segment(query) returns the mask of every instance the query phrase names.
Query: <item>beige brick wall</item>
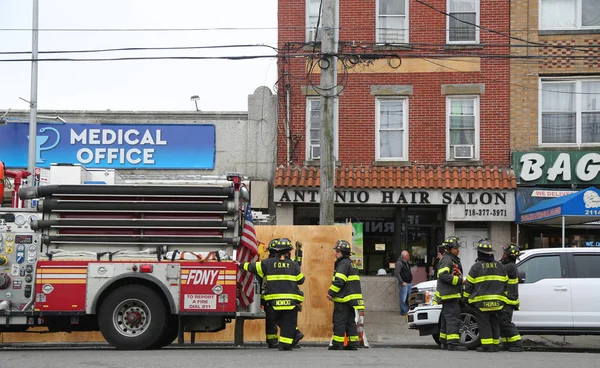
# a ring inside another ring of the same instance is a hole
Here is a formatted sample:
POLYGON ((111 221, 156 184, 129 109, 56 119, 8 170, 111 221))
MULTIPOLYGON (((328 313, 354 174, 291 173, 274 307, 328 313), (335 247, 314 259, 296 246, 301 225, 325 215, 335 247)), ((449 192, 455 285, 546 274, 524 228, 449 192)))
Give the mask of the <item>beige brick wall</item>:
POLYGON ((511 151, 534 150, 538 147, 538 118, 539 76, 544 76, 577 74, 591 74, 600 75, 600 64, 598 60, 600 49, 588 46, 600 44, 600 34, 538 35, 538 0, 512 0, 511 5, 511 36, 525 40, 523 41, 511 39, 511 54, 525 57, 540 56, 544 58, 511 58, 511 94, 510 101, 511 151), (551 46, 573 46, 573 48, 541 47, 530 43, 538 43, 551 46), (590 58, 577 60, 568 56, 590 56, 590 58))

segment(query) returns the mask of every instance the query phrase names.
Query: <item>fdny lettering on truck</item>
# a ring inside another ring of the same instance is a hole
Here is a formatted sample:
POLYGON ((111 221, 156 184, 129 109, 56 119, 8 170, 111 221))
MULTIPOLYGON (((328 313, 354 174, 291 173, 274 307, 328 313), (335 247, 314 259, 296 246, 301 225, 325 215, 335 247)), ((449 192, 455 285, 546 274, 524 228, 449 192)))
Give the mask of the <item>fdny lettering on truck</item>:
POLYGON ((236 279, 236 271, 234 270, 200 268, 193 268, 189 269, 182 269, 181 282, 184 285, 213 285, 217 284, 226 285, 235 285, 236 279))

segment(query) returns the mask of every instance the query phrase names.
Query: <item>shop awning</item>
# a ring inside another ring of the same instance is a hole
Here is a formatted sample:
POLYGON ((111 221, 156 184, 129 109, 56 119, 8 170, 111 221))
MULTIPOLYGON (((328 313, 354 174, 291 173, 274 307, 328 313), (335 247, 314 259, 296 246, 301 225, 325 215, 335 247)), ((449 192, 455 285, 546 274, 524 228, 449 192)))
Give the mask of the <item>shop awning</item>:
POLYGON ((586 223, 600 220, 600 190, 594 187, 590 187, 574 193, 560 197, 544 200, 522 211, 521 211, 518 222, 522 224, 539 224, 565 226, 586 223))

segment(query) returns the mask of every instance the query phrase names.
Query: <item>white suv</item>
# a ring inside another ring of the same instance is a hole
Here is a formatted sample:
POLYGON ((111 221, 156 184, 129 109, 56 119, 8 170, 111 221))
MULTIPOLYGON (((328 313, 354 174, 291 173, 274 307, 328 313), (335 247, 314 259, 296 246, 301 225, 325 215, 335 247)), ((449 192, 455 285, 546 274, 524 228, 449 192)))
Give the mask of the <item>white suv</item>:
MULTIPOLYGON (((520 277, 519 290, 520 309, 514 312, 513 320, 522 335, 600 335, 600 260, 600 248, 542 248, 522 251, 517 265, 520 277)), ((421 335, 431 334, 438 343, 440 306, 431 304, 437 281, 428 281, 416 285, 412 290, 409 301, 410 307, 407 317, 409 328, 419 330, 421 335)), ((462 307, 461 342, 472 348, 479 345, 477 322, 472 307, 466 305, 462 307)))

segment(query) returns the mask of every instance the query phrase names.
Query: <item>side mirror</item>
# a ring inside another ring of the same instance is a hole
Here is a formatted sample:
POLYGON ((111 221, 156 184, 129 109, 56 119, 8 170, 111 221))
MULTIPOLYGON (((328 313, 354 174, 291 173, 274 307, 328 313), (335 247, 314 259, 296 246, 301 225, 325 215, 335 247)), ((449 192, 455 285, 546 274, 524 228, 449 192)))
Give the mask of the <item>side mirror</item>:
POLYGON ((518 279, 520 284, 525 283, 526 279, 526 273, 522 271, 519 271, 518 274, 518 279))

